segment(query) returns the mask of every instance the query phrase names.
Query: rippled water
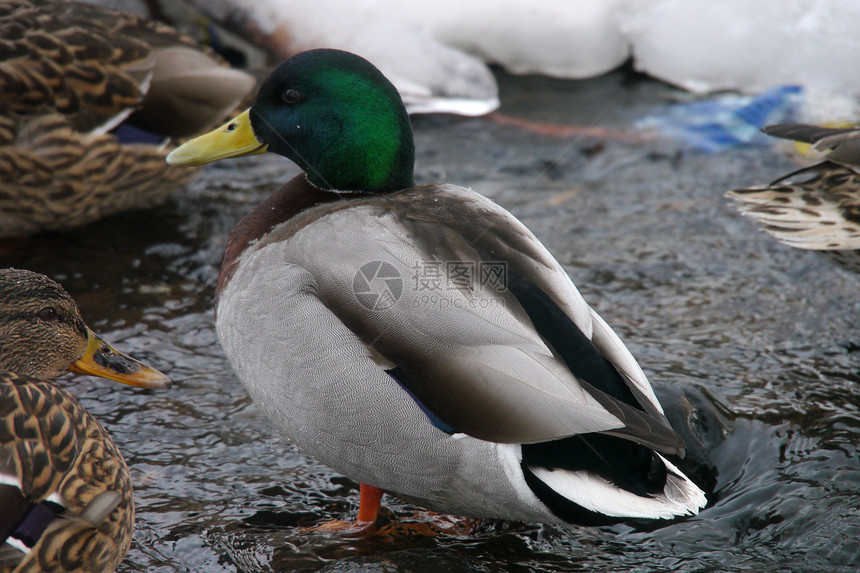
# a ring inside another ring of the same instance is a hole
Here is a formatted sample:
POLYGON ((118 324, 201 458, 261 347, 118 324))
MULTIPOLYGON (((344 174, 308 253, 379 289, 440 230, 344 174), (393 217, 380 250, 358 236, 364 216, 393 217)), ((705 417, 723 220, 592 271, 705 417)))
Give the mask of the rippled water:
MULTIPOLYGON (((566 267, 585 297, 627 342, 687 436, 696 475, 713 485, 712 503, 700 516, 650 530, 626 526, 599 528, 560 527, 484 521, 472 533, 353 540, 306 533, 302 526, 349 515, 357 505, 357 484, 308 459, 275 433, 244 392, 217 344, 211 307, 220 252, 233 222, 297 170, 288 161, 269 155, 209 166, 187 191, 159 210, 123 215, 69 234, 44 236, 1 245, 0 263, 35 269, 59 279, 79 302, 86 319, 109 339, 168 373, 176 383, 169 391, 145 392, 84 378, 68 382, 84 404, 109 428, 133 469, 138 513, 134 547, 119 571, 175 572, 352 571, 390 572, 581 571, 855 571, 860 565, 860 494, 857 291, 860 280, 812 253, 789 250, 758 231, 722 198, 724 189, 770 180, 794 165, 772 148, 745 148, 714 155, 688 151, 677 141, 546 137, 486 119, 434 117, 415 120, 419 181, 445 180, 473 187, 506 207, 527 224, 566 267)), ((581 83, 503 78, 503 111, 532 120, 598 126, 629 132, 632 119, 671 103, 671 89, 618 74, 581 83)), ((410 506, 386 497, 387 516, 404 521, 425 519, 410 506)))

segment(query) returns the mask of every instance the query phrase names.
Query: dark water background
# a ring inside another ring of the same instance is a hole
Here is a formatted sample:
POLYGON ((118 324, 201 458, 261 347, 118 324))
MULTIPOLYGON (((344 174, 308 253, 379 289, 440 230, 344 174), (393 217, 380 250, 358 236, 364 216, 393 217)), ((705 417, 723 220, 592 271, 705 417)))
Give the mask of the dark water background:
MULTIPOLYGON (((162 208, 118 216, 71 233, 42 236, 5 245, 0 263, 41 271, 61 281, 78 301, 86 320, 112 342, 168 373, 176 384, 168 391, 144 392, 85 378, 67 382, 87 407, 106 425, 127 457, 135 481, 137 509, 135 543, 120 571, 170 572, 357 571, 381 572, 706 571, 856 571, 860 565, 860 415, 857 278, 817 255, 782 247, 736 213, 721 195, 728 188, 766 182, 795 167, 788 156, 770 147, 736 149, 714 155, 689 150, 680 142, 652 139, 637 142, 623 136, 556 138, 487 120, 436 116, 415 118, 418 182, 443 180, 471 187, 502 204, 531 228, 565 267, 585 297, 624 339, 662 396, 679 400, 669 407, 711 469, 701 474, 715 482, 711 505, 697 517, 648 531, 626 526, 588 529, 485 521, 469 534, 353 540, 306 533, 301 526, 355 515, 358 485, 307 458, 276 434, 245 393, 222 354, 214 332, 212 301, 220 254, 230 228, 239 217, 297 171, 287 160, 271 155, 209 165, 189 188, 162 208)), ((584 82, 502 77, 502 112, 535 121, 603 127, 630 135, 634 119, 669 106, 678 94, 667 87, 619 73, 584 82)), ((387 514, 403 521, 413 519, 414 508, 386 496, 387 514)))

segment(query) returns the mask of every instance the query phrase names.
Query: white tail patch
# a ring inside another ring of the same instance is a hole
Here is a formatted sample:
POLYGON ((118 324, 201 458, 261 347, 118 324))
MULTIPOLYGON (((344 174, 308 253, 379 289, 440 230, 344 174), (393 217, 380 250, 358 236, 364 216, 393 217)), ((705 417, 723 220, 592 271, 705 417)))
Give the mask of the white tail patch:
POLYGON ((667 482, 662 493, 652 497, 643 497, 620 488, 605 479, 585 471, 553 470, 537 467, 529 468, 534 475, 557 493, 588 510, 612 517, 669 519, 680 516, 695 515, 706 503, 705 494, 673 465, 659 455, 667 470, 667 482))

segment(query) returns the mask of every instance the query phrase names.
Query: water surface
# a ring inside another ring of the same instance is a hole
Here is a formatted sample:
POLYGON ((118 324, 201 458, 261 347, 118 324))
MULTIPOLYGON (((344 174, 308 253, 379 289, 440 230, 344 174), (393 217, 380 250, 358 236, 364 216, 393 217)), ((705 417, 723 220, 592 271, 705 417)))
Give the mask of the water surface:
MULTIPOLYGON (((585 82, 561 82, 537 78, 502 78, 503 113, 535 121, 601 127, 622 132, 614 137, 550 137, 486 119, 423 117, 415 119, 418 181, 443 180, 471 187, 505 206, 531 228, 566 268, 582 293, 630 347, 691 442, 704 479, 713 484, 712 504, 697 517, 648 530, 625 525, 602 528, 563 527, 483 521, 471 533, 355 540, 305 533, 303 526, 355 514, 358 485, 304 456, 276 433, 248 398, 216 343, 212 304, 218 261, 230 228, 240 216, 298 171, 285 158, 263 156, 210 165, 192 185, 163 208, 118 216, 64 235, 45 235, 4 245, 0 263, 41 271, 57 279, 76 297, 88 322, 117 345, 170 374, 176 385, 166 392, 138 391, 87 378, 67 381, 86 406, 108 427, 130 463, 136 488, 137 518, 134 547, 119 571, 175 572, 362 571, 380 572, 707 571, 855 571, 860 565, 860 490, 857 296, 858 279, 818 256, 779 245, 737 214, 721 195, 727 188, 765 182, 795 167, 790 158, 772 148, 744 148, 713 155, 688 150, 680 142, 629 138, 635 118, 671 105, 676 93, 664 86, 618 73, 585 82)), ((425 519, 415 508, 386 497, 386 517, 402 521, 425 519)))

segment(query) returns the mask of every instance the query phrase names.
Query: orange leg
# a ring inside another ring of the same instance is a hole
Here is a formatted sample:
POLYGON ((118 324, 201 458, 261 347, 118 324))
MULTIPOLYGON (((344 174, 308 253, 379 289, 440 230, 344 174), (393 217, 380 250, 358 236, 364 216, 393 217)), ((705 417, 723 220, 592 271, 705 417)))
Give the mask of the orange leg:
POLYGON ((409 536, 430 537, 441 535, 450 535, 459 536, 468 535, 475 530, 480 520, 472 518, 463 518, 424 511, 419 511, 415 516, 415 521, 395 522, 386 523, 381 530, 376 522, 379 515, 383 493, 383 489, 360 482, 360 494, 358 515, 354 522, 335 520, 324 523, 314 527, 303 529, 307 533, 334 533, 350 537, 359 537, 376 536, 381 539, 390 541, 392 538, 409 536))
POLYGON ((383 493, 382 489, 360 482, 360 495, 358 516, 354 522, 339 520, 328 521, 317 526, 305 529, 306 532, 337 533, 352 537, 362 537, 374 534, 377 530, 376 521, 378 517, 383 493))
POLYGON ((382 495, 384 493, 382 489, 364 483, 360 483, 360 497, 358 514, 356 524, 369 524, 375 522, 378 516, 381 504, 382 495))

